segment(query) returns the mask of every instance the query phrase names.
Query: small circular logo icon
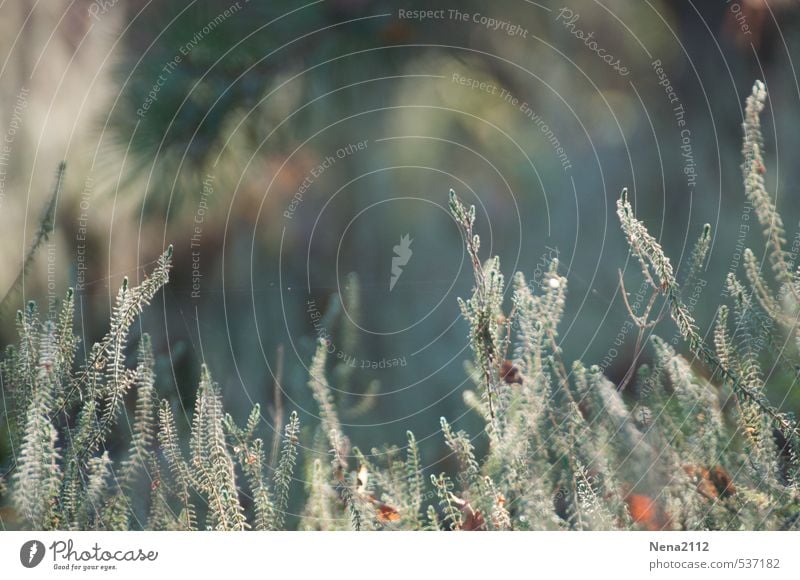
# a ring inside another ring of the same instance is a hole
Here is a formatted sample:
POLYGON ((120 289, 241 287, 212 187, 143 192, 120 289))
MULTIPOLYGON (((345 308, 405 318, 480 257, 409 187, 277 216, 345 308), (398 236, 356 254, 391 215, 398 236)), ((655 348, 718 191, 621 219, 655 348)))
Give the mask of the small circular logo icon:
POLYGON ((37 540, 30 540, 23 544, 20 550, 20 560, 23 566, 27 568, 33 568, 41 563, 45 555, 45 547, 43 543, 37 540))

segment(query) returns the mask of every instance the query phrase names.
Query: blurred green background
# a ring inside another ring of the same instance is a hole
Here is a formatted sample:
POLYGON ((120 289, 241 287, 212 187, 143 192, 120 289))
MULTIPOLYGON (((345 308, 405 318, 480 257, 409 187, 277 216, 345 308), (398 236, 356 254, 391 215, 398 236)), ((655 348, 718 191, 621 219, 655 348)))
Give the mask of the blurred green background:
MULTIPOLYGON (((444 453, 435 435, 443 414, 457 427, 478 432, 481 420, 467 411, 461 396, 469 386, 463 362, 471 356, 455 298, 470 292, 472 275, 458 231, 445 209, 449 188, 477 207, 477 227, 486 257, 498 253, 508 277, 517 269, 539 282, 545 261, 557 256, 569 283, 567 314, 560 334, 567 359, 603 364, 611 380, 620 381, 631 363, 633 337, 618 338, 627 315, 619 293, 618 267, 634 292, 640 283, 613 212, 621 188, 629 187, 638 211, 677 264, 684 264, 704 222, 710 222, 716 238, 694 312, 704 334, 723 295, 725 274, 738 268, 743 243, 761 251, 759 232, 747 215, 739 167, 742 103, 756 77, 766 80, 771 100, 765 120, 768 186, 775 194, 792 242, 800 217, 797 200, 799 86, 792 59, 800 45, 800 15, 793 1, 689 2, 680 0, 536 2, 518 0, 439 2, 344 0, 309 1, 54 1, 46 4, 19 2, 0 5, 3 156, 0 197, 0 290, 9 289, 19 271, 60 159, 68 161, 67 181, 57 205, 56 231, 14 297, 12 310, 31 298, 46 304, 70 285, 78 288, 80 337, 87 344, 104 334, 110 304, 123 276, 139 280, 165 245, 175 244, 175 270, 168 288, 141 320, 159 352, 159 392, 190 408, 202 360, 209 365, 233 414, 240 418, 254 401, 272 410, 278 388, 285 414, 297 408, 305 425, 313 425, 317 409, 306 386, 307 369, 318 335, 331 339, 331 379, 349 436, 364 449, 383 443, 403 445, 405 429, 415 430, 430 462, 444 453), (413 254, 390 290, 394 247, 408 234, 413 254)), ((793 376, 771 376, 770 398, 794 411, 800 407, 793 376)), ((0 332, 4 345, 14 338, 13 316, 5 315, 0 332)), ((676 331, 667 321, 657 331, 669 341, 676 331)))

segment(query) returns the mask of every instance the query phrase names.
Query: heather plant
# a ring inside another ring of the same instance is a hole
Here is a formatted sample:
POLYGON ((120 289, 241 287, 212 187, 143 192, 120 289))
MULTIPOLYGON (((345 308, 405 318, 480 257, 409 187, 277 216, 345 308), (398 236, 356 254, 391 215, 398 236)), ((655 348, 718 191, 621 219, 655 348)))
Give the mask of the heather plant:
POLYGON ((353 446, 345 431, 328 376, 346 380, 347 373, 331 373, 327 339, 320 339, 310 365, 308 386, 319 408, 319 425, 301 433, 298 414, 291 413, 280 441, 270 441, 276 461, 266 461, 260 406, 255 406, 242 427, 224 410, 221 391, 203 365, 188 435, 178 428, 172 404, 156 395, 153 352, 147 334, 139 337, 135 365, 126 364, 134 319, 168 280, 172 250, 166 250, 141 286, 120 288, 107 335, 88 350, 86 363, 77 364, 78 341, 73 332, 73 295, 68 293, 58 314, 43 320, 34 303, 18 314, 18 343, 8 348, 1 366, 6 420, 15 458, 0 480, 0 498, 13 507, 21 526, 37 529, 282 529, 295 523, 286 516, 292 492, 304 497, 297 526, 306 530, 553 530, 674 529, 773 530, 800 529, 800 437, 795 419, 772 404, 764 393, 773 368, 795 369, 800 340, 796 324, 800 278, 779 215, 766 187, 760 120, 766 97, 764 86, 757 82, 746 106, 743 153, 745 192, 763 229, 772 280, 763 276, 758 258, 749 249, 744 256, 744 281, 732 273, 726 282, 732 304, 719 306, 711 345, 702 336, 684 297, 706 263, 712 235, 708 225, 702 229, 685 271, 678 271, 636 214, 625 190, 616 204, 621 228, 646 289, 644 298, 630 302, 620 273, 623 300, 636 330, 634 363, 619 385, 611 382, 599 367, 565 359, 557 333, 567 299, 567 280, 553 259, 544 278, 533 283, 517 272, 507 285, 498 257, 482 258, 480 239, 474 232, 475 210, 450 193, 450 212, 462 231, 475 278, 471 295, 459 302, 474 357, 466 366, 474 387, 464 392, 464 403, 482 418, 483 431, 469 434, 441 417, 440 433, 457 468, 430 473, 412 431, 403 443, 365 451, 353 446), (112 454, 107 443, 124 416, 131 428, 127 452, 112 454), (653 331, 669 315, 687 345, 684 353, 653 331), (131 418, 124 401, 132 391, 136 398, 131 418), (478 438, 489 442, 484 453, 475 452, 478 438))
POLYGON ((73 331, 74 295, 68 292, 56 317, 44 320, 33 302, 17 315, 18 344, 7 348, 1 369, 6 403, 3 417, 10 432, 14 462, 3 476, 3 499, 10 502, 22 526, 37 529, 155 529, 192 530, 200 527, 218 530, 281 529, 296 456, 298 419, 293 413, 286 426, 280 461, 271 486, 265 474, 263 441, 256 433, 261 415, 257 404, 242 429, 224 412, 219 388, 203 366, 186 450, 170 404, 156 395, 153 351, 146 333, 138 339, 136 364, 131 368, 126 363, 130 334, 136 318, 168 280, 172 256, 171 247, 160 256, 152 273, 139 285, 131 288, 126 279, 118 292, 107 335, 87 351, 87 361, 76 364, 78 340, 73 331), (131 434, 128 452, 121 457, 111 458, 107 445, 111 434, 124 416, 131 434), (252 501, 252 520, 247 519, 241 496, 246 490, 252 501), (136 401, 132 418, 126 413, 124 400, 132 390, 136 401))

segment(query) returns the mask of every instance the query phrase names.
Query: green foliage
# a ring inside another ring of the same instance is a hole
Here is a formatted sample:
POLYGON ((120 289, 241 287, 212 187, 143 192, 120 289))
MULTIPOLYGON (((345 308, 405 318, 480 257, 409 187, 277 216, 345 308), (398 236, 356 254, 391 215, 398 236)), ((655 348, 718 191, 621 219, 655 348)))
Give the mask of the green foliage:
POLYGON ((88 350, 86 362, 79 366, 76 360, 78 340, 73 332, 74 298, 70 290, 57 314, 43 322, 34 303, 17 315, 18 343, 7 349, 1 367, 3 388, 10 396, 4 413, 9 425, 15 462, 3 471, 0 501, 10 502, 17 519, 2 524, 37 529, 198 529, 199 512, 203 511, 205 528, 226 530, 282 528, 297 452, 298 417, 294 413, 286 427, 286 442, 275 479, 276 501, 266 483, 262 440, 255 436, 261 416, 257 405, 243 430, 223 413, 222 397, 205 366, 202 370, 189 440, 190 461, 185 460, 182 439, 169 401, 160 400, 155 388, 155 363, 149 336, 139 337, 135 366, 126 366, 131 331, 136 318, 168 280, 172 254, 170 247, 158 260, 153 271, 135 288, 124 281, 113 308, 108 333, 88 350), (118 458, 113 457, 108 443, 112 433, 118 438, 120 416, 130 428, 129 449, 118 458), (241 479, 245 479, 253 495, 253 510, 244 510, 241 479), (126 398, 131 390, 136 393, 132 417, 126 409, 126 398), (236 471, 235 456, 245 477, 236 471))
POLYGON ((285 428, 283 446, 279 463, 274 478, 276 493, 276 506, 278 514, 274 525, 275 529, 281 529, 285 520, 285 511, 288 505, 290 488, 297 457, 298 438, 300 427, 297 413, 293 412, 285 428))
MULTIPOLYGON (((69 293, 55 318, 43 321, 33 303, 17 315, 18 343, 7 350, 0 369, 11 406, 5 410, 17 456, 0 481, 0 496, 15 509, 21 526, 37 529, 159 529, 276 530, 293 525, 288 515, 296 463, 301 463, 307 484, 297 527, 310 530, 399 530, 798 529, 800 509, 800 439, 795 419, 775 407, 765 395, 772 367, 797 368, 800 337, 796 324, 800 276, 785 249, 785 231, 765 186, 759 115, 766 101, 763 85, 757 83, 747 103, 744 144, 745 191, 762 225, 772 278, 765 276, 752 250, 744 254, 745 283, 731 273, 727 282, 732 304, 720 306, 711 346, 701 334, 683 295, 701 273, 710 247, 710 227, 702 230, 684 275, 676 269, 635 211, 624 190, 616 206, 621 228, 651 296, 630 305, 620 272, 623 299, 637 332, 636 357, 648 347, 653 363, 631 370, 617 386, 598 367, 564 359, 557 330, 567 301, 567 282, 554 259, 542 280, 530 283, 520 272, 513 275, 509 298, 499 259, 480 257, 480 240, 473 230, 475 213, 450 192, 450 209, 463 234, 474 272, 473 293, 460 303, 474 357, 469 368, 476 390, 464 393, 464 401, 483 418, 484 430, 473 435, 441 418, 441 437, 452 455, 454 471, 427 474, 415 436, 409 431, 405 449, 390 445, 367 453, 350 446, 328 376, 328 342, 320 341, 310 367, 309 389, 319 407, 319 425, 310 431, 301 457, 299 417, 293 412, 285 426, 279 461, 270 476, 259 431, 263 416, 257 404, 242 428, 224 411, 221 391, 203 365, 188 441, 176 421, 171 403, 156 394, 152 348, 146 335, 139 340, 137 362, 131 369, 126 363, 132 326, 139 313, 168 279, 172 256, 169 249, 139 287, 119 289, 107 336, 89 349, 86 365, 76 366, 77 340, 72 331, 73 299, 69 293), (136 393, 128 450, 118 458, 105 443, 125 415, 129 391, 136 393), (650 313, 668 311, 679 332, 670 343, 649 332, 661 321, 650 313), (477 437, 489 442, 485 452, 476 453, 477 437), (791 350, 771 348, 774 343, 791 345, 791 350), (689 350, 681 354, 681 337, 689 350)), ((333 382, 350 377, 334 370, 333 382)))
MULTIPOLYGON (((727 334, 727 308, 721 308, 713 348, 706 344, 683 297, 702 272, 711 242, 710 227, 703 227, 682 278, 644 223, 638 220, 624 191, 617 205, 621 227, 651 295, 646 307, 635 312, 625 300, 641 338, 660 321, 649 316, 663 302, 693 358, 685 358, 674 345, 654 336, 649 341, 655 364, 630 375, 630 401, 597 368, 564 361, 557 334, 566 299, 567 284, 555 259, 541 284, 531 285, 520 272, 514 276, 510 311, 504 310, 505 281, 497 258, 481 259, 479 238, 474 234, 474 208, 466 208, 451 191, 450 210, 462 230, 475 275, 473 295, 460 302, 474 356, 473 377, 478 393, 465 393, 465 401, 484 417, 490 447, 483 457, 476 457, 471 436, 441 420, 442 435, 458 466, 454 474, 429 474, 430 490, 421 495, 437 499, 426 508, 424 521, 417 506, 421 479, 415 439, 410 435, 406 474, 398 476, 390 460, 378 466, 356 452, 359 464, 354 488, 382 506, 391 501, 401 514, 390 524, 375 510, 373 525, 403 529, 796 529, 800 498, 798 493, 797 430, 793 419, 775 408, 764 395, 764 345, 776 339, 775 331, 797 335, 790 322, 796 315, 797 301, 788 300, 796 289, 781 282, 782 268, 776 268, 777 294, 765 281, 751 252, 744 261, 749 288, 731 278, 737 332, 727 334), (364 485, 367 473, 374 484, 364 485)), ((776 265, 781 265, 783 234, 773 227, 764 232, 776 265)), ((752 182, 747 194, 770 215, 769 197, 752 182)), ((745 148, 754 149, 757 118, 750 115, 745 148)), ((318 392, 319 380, 312 384, 324 416, 330 415, 328 400, 318 392)), ((392 457, 389 449, 373 457, 392 457)), ((315 364, 315 378, 323 367, 315 364)), ((347 467, 343 460, 335 470, 347 467)))
POLYGON ((431 475, 431 482, 435 489, 439 500, 445 529, 460 530, 463 525, 463 519, 459 504, 461 502, 452 492, 454 485, 448 476, 442 473, 438 476, 431 475))
POLYGON ((495 257, 482 265, 479 254, 480 246, 480 238, 474 233, 475 207, 465 208, 452 190, 450 190, 450 207, 451 213, 462 230, 465 237, 466 247, 472 263, 475 279, 473 296, 466 300, 458 300, 463 315, 470 325, 471 332, 470 341, 475 357, 475 361, 481 372, 485 383, 483 391, 491 420, 495 415, 495 399, 499 396, 498 385, 493 370, 497 365, 502 354, 500 347, 501 329, 496 321, 502 313, 504 279, 499 267, 499 258, 495 257))
POLYGON ((209 500, 209 518, 208 527, 215 530, 244 530, 246 522, 239 499, 233 460, 228 449, 223 428, 223 414, 221 397, 216 384, 212 380, 207 368, 203 366, 201 373, 201 379, 195 406, 190 443, 191 453, 191 465, 196 489, 209 500))

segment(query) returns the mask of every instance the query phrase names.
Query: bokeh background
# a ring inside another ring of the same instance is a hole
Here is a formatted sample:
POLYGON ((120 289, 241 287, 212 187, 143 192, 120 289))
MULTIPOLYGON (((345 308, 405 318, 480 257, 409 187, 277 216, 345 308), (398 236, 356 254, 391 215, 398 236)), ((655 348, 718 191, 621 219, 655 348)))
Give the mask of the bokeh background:
MULTIPOLYGON (((159 393, 173 402, 179 415, 192 406, 201 361, 208 364, 235 417, 260 401, 269 428, 296 408, 309 430, 316 423, 307 370, 318 336, 331 340, 330 377, 349 437, 365 450, 380 443, 403 445, 407 428, 418 434, 428 465, 445 455, 437 434, 442 414, 456 426, 476 433, 482 424, 461 399, 468 384, 466 323, 460 320, 456 297, 469 294, 473 276, 457 229, 446 211, 449 188, 474 205, 485 255, 498 254, 508 276, 520 269, 536 280, 554 256, 570 285, 561 339, 566 358, 601 364, 618 383, 632 362, 633 336, 619 336, 628 315, 620 295, 618 268, 634 292, 640 282, 614 215, 615 199, 628 186, 638 211, 678 265, 684 264, 704 222, 712 223, 714 243, 693 313, 706 333, 724 296, 724 276, 739 268, 743 246, 764 247, 745 203, 740 170, 741 105, 756 78, 765 80, 770 95, 765 120, 768 183, 786 223, 791 247, 799 230, 800 85, 793 61, 800 53, 800 3, 794 0, 685 1, 681 0, 449 1, 322 0, 318 1, 18 0, 0 6, 0 294, 11 290, 0 326, 3 345, 14 340, 13 311, 29 299, 47 305, 73 285, 79 298, 79 330, 86 345, 105 333, 110 304, 124 276, 138 281, 167 244, 176 247, 173 280, 137 329, 151 333, 159 356, 159 393), (17 286, 15 282, 48 202, 58 162, 67 161, 66 182, 56 201, 55 230, 17 286), (403 236, 411 238, 411 257, 390 289, 393 252, 403 236)), ((787 409, 800 409, 793 377, 775 375, 770 382, 770 399, 787 409)), ((676 331, 668 320, 656 332, 671 341, 676 331)))

